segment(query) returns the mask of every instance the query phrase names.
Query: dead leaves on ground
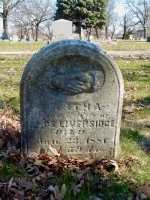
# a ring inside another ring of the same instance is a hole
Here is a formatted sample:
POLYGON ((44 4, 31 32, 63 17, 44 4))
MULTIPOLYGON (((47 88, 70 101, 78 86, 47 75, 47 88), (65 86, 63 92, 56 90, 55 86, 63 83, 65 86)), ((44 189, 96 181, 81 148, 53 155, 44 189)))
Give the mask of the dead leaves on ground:
POLYGON ((8 110, 5 109, 0 111, 0 149, 1 149, 7 146, 11 146, 11 144, 15 144, 15 145, 19 143, 20 141, 20 121, 19 117, 16 116, 11 114, 10 113, 8 110))
POLYGON ((54 196, 52 193, 50 199, 53 200, 62 200, 63 199, 66 192, 66 186, 64 183, 61 188, 61 191, 59 191, 59 189, 57 185, 55 185, 54 190, 54 196))
POLYGON ((14 178, 12 177, 8 182, 4 183, 0 183, 0 197, 3 199, 10 200, 8 199, 12 200, 10 199, 19 200, 29 200, 33 199, 32 196, 33 196, 32 193, 34 186, 34 184, 30 181, 27 180, 23 178, 19 179, 21 178, 14 178))
MULTIPOLYGON (((0 154, 1 158, 10 158, 14 160, 17 164, 19 168, 25 168, 29 178, 16 178, 10 177, 10 179, 5 182, 0 182, 0 198, 3 200, 8 200, 12 199, 19 200, 44 200, 48 199, 53 200, 63 200, 66 192, 66 185, 64 184, 58 189, 58 181, 60 176, 64 175, 64 172, 67 171, 71 173, 70 190, 75 196, 80 193, 83 187, 87 187, 90 180, 93 187, 100 189, 103 182, 109 179, 109 172, 113 171, 119 175, 121 175, 120 166, 124 165, 128 170, 132 170, 132 163, 139 160, 133 156, 125 159, 116 160, 105 158, 101 159, 95 158, 85 159, 81 160, 66 156, 60 152, 56 149, 50 145, 50 149, 57 154, 53 157, 46 154, 41 154, 36 157, 30 157, 26 154, 22 154, 14 147, 9 147, 9 149, 3 150, 0 154), (92 180, 90 176, 91 172, 94 175, 98 175, 99 177, 98 181, 92 180)), ((5 165, 2 161, 0 167, 2 167, 5 165)))
MULTIPOLYGON (((5 150, 1 150, 0 155, 1 160, 0 163, 0 167, 7 167, 3 161, 3 158, 7 159, 11 159, 16 162, 19 169, 25 168, 28 175, 28 179, 24 178, 17 178, 11 177, 4 182, 0 182, 0 200, 33 200, 31 199, 40 200, 44 200, 48 199, 53 200, 63 200, 66 192, 66 185, 64 184, 58 189, 58 180, 61 175, 63 175, 66 170, 71 172, 70 190, 75 196, 80 193, 83 187, 86 187, 89 181, 92 181, 93 187, 101 188, 102 183, 110 178, 109 176, 109 172, 113 171, 120 176, 121 172, 120 167, 124 166, 128 170, 132 170, 132 162, 138 162, 138 158, 132 156, 126 159, 114 160, 106 158, 100 159, 96 159, 92 158, 83 160, 76 159, 68 156, 60 152, 49 144, 49 148, 55 156, 51 158, 49 155, 41 154, 36 157, 30 157, 25 154, 21 154, 19 150, 11 144, 18 144, 20 140, 20 122, 18 117, 11 115, 6 110, 1 113, 0 130, 0 147, 1 149, 5 148, 5 150), (92 174, 99 174, 99 180, 95 184, 94 180, 90 180, 89 175, 92 171, 92 174)), ((141 193, 142 197, 148 193, 141 193)), ((143 105, 143 101, 139 103, 143 105)), ((126 110, 129 111, 127 107, 126 106, 126 110)))

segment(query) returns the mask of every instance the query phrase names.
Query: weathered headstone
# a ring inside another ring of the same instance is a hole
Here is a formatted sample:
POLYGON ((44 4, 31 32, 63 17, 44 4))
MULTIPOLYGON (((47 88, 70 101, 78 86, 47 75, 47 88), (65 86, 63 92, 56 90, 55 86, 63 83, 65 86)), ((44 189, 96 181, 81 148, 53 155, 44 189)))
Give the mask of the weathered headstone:
POLYGON ((52 44, 45 47, 32 57, 26 67, 22 77, 20 90, 21 94, 21 123, 22 145, 22 151, 30 154, 39 153, 45 153, 52 154, 49 148, 49 143, 62 153, 76 157, 87 157, 112 156, 116 156, 118 152, 121 116, 123 96, 123 81, 121 73, 118 66, 112 59, 113 58, 97 46, 89 42, 78 40, 64 40, 52 44))

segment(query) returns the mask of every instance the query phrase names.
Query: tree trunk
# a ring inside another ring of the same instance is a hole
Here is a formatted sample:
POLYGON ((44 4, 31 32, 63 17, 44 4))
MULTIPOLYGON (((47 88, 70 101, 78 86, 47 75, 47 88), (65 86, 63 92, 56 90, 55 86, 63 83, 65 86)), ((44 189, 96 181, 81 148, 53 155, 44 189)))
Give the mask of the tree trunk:
POLYGON ((8 39, 8 23, 7 19, 8 15, 8 11, 6 3, 3 3, 3 28, 6 32, 6 36, 8 39))
POLYGON ((82 23, 82 19, 81 17, 77 24, 79 35, 79 39, 81 39, 81 33, 82 23))
POLYGON ((81 24, 80 23, 78 27, 79 33, 79 37, 81 41, 81 24))
POLYGON ((35 36, 34 38, 35 34, 34 36, 34 31, 33 27, 31 28, 32 34, 32 38, 34 41, 35 36))
POLYGON ((144 26, 144 39, 147 39, 147 30, 144 26))
POLYGON ((100 38, 99 29, 97 25, 95 28, 95 30, 97 39, 99 39, 100 38))
POLYGON ((113 39, 114 33, 111 34, 111 39, 113 39))
POLYGON ((105 38, 108 39, 108 26, 106 26, 105 29, 105 38))
POLYGON ((39 32, 37 28, 36 30, 35 41, 39 40, 38 39, 38 32, 39 32))
POLYGON ((35 35, 36 33, 35 37, 36 42, 38 39, 39 29, 39 25, 37 24, 35 28, 36 30, 36 31, 35 35))
POLYGON ((91 30, 91 26, 89 29, 88 27, 88 32, 87 39, 90 40, 91 30))
POLYGON ((123 24, 124 29, 123 38, 121 39, 126 39, 126 35, 127 25, 126 21, 127 22, 126 18, 126 14, 125 13, 124 20, 124 26, 123 24))

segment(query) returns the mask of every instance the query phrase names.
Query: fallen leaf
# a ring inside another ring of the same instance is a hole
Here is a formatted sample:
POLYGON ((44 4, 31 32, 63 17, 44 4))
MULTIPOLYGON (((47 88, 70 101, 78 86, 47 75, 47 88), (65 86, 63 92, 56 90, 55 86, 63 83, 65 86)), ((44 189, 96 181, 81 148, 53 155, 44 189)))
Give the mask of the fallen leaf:
POLYGON ((133 113, 134 111, 134 104, 131 105, 133 106, 125 106, 124 105, 123 110, 128 113, 133 113))
POLYGON ((4 165, 4 164, 1 160, 0 162, 0 167, 3 167, 4 165))
POLYGON ((83 182, 83 180, 81 180, 79 184, 74 183, 76 182, 71 182, 71 190, 72 190, 74 195, 76 196, 76 194, 80 192, 83 182))
POLYGON ((150 199, 150 183, 146 183, 144 186, 140 186, 136 191, 138 197, 140 198, 140 194, 142 194, 143 192, 144 195, 141 196, 143 197, 145 194, 148 199, 149 197, 150 199))
POLYGON ((64 183, 61 188, 61 191, 59 191, 59 189, 57 185, 55 185, 54 191, 54 195, 56 200, 62 200, 66 192, 66 186, 64 183))
POLYGON ((118 171, 118 167, 119 169, 117 162, 114 160, 110 160, 110 164, 114 167, 114 171, 118 171))
POLYGON ((19 179, 15 178, 14 181, 18 184, 20 188, 25 188, 25 192, 27 190, 32 190, 34 186, 34 185, 31 181, 27 181, 27 180, 23 178, 19 179))
POLYGON ((24 191, 23 190, 19 191, 19 190, 15 188, 11 188, 10 190, 15 193, 14 196, 15 198, 12 199, 20 200, 24 200, 24 191))
POLYGON ((66 161, 69 161, 69 159, 65 154, 61 153, 60 154, 60 158, 66 161))
POLYGON ((20 153, 16 148, 16 147, 13 146, 11 147, 7 150, 7 154, 9 154, 9 156, 13 156, 11 157, 16 156, 20 155, 20 153))
POLYGON ((0 149, 2 149, 6 143, 6 140, 0 138, 0 149))
POLYGON ((52 159, 49 163, 48 161, 48 165, 54 165, 52 164, 57 163, 57 160, 56 159, 52 159))
POLYGON ((49 145, 49 149, 53 152, 52 153, 58 156, 60 156, 60 154, 58 150, 55 148, 51 146, 53 145, 49 145))
POLYGON ((144 193, 140 193, 139 198, 140 196, 140 200, 148 199, 147 198, 147 197, 144 193))
POLYGON ((130 87, 131 92, 132 91, 136 91, 136 88, 134 87, 130 87))
POLYGON ((92 159, 94 158, 90 159, 89 159, 84 162, 84 164, 85 166, 93 164, 96 160, 97 159, 92 159))
POLYGON ((44 165, 42 163, 42 160, 37 160, 36 158, 36 162, 35 160, 34 165, 40 166, 44 165))

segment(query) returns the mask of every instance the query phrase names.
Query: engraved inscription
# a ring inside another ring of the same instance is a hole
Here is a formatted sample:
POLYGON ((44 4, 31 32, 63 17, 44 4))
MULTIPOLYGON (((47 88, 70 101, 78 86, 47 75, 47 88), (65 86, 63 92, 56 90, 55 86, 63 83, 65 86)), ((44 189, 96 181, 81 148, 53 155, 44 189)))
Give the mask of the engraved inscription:
POLYGON ((107 140, 106 138, 102 139, 103 138, 88 138, 87 140, 87 144, 97 143, 101 143, 105 144, 107 140))
MULTIPOLYGON (((95 111, 93 112, 99 111, 105 108, 101 108, 100 104, 98 103, 93 104, 87 103, 58 103, 60 104, 54 103, 54 104, 50 104, 48 108, 47 109, 54 112, 55 111, 62 111, 63 109, 64 113, 66 111, 70 111, 68 112, 73 111, 95 111)), ((43 105, 44 107, 46 106, 44 105, 43 105)))
MULTIPOLYGON (((73 154, 80 154, 80 152, 85 151, 85 153, 91 153, 95 155, 105 153, 105 149, 112 148, 114 144, 112 139, 109 138, 114 136, 108 136, 104 134, 100 135, 101 130, 106 130, 106 134, 110 130, 114 131, 115 123, 115 118, 110 117, 106 112, 103 113, 104 107, 97 103, 92 104, 84 102, 86 103, 63 103, 57 104, 59 103, 50 104, 50 109, 53 115, 47 115, 43 125, 40 123, 39 129, 41 134, 41 127, 45 130, 49 130, 49 135, 48 133, 50 139, 46 139, 43 132, 43 137, 40 138, 37 143, 42 146, 43 149, 49 149, 48 146, 49 144, 54 145, 57 149, 61 149, 64 145, 66 150, 62 152, 72 155, 73 154), (84 141, 83 139, 84 136, 84 141)), ((46 152, 50 150, 45 150, 46 152)))
POLYGON ((67 154, 72 154, 73 153, 77 154, 82 152, 82 147, 80 146, 76 146, 78 147, 69 147, 67 151, 69 153, 67 154))
POLYGON ((47 145, 52 144, 60 144, 60 142, 56 140, 52 140, 50 141, 43 138, 40 138, 38 142, 36 143, 41 144, 47 145))
POLYGON ((82 120, 67 120, 55 121, 57 120, 53 121, 45 122, 45 126, 53 127, 62 128, 72 127, 73 128, 91 128, 108 127, 114 127, 114 120, 91 120, 86 119, 82 120))

